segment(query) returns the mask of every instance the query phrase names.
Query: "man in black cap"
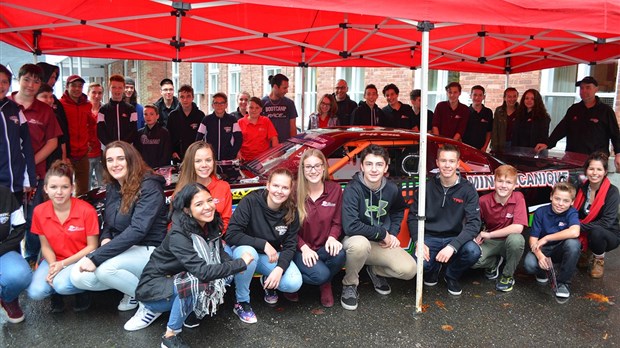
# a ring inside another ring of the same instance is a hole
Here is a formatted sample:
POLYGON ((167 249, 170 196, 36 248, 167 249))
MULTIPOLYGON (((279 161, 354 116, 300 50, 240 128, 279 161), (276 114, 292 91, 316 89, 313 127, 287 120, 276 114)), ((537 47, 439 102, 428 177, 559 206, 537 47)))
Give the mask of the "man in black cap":
POLYGON ((160 83, 162 97, 161 97, 153 104, 158 107, 159 113, 159 122, 162 126, 167 127, 167 123, 170 112, 176 109, 179 105, 179 101, 174 95, 174 88, 173 81, 168 78, 164 78, 160 83))
POLYGON ((616 170, 620 170, 620 132, 614 111, 611 107, 603 103, 596 95, 598 88, 598 83, 592 76, 587 76, 576 83, 582 100, 578 103, 572 105, 567 111, 565 116, 552 132, 547 144, 538 144, 535 148, 536 152, 549 148, 553 148, 559 140, 566 137, 566 151, 588 154, 597 151, 601 151, 609 155, 609 145, 610 139, 614 149, 616 170))

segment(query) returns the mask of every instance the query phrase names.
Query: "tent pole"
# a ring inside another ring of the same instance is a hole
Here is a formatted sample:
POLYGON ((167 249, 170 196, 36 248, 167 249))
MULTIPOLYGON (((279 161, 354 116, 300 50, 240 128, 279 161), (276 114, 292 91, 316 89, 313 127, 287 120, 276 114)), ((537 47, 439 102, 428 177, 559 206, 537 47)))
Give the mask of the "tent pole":
POLYGON ((427 137, 428 121, 426 116, 427 112, 428 96, 428 82, 430 30, 435 26, 432 23, 425 21, 418 24, 418 30, 422 32, 422 40, 421 65, 422 69, 421 88, 420 123, 420 131, 419 164, 418 172, 419 176, 418 193, 418 202, 413 202, 418 204, 418 226, 416 247, 414 248, 417 258, 416 297, 416 313, 422 312, 423 269, 424 252, 422 248, 416 248, 424 243, 425 215, 426 179, 427 167, 426 169, 427 153, 427 137))
POLYGON ((301 128, 302 132, 305 131, 305 105, 306 101, 305 94, 305 83, 307 75, 307 65, 305 61, 305 47, 301 46, 301 61, 300 65, 301 69, 301 128))

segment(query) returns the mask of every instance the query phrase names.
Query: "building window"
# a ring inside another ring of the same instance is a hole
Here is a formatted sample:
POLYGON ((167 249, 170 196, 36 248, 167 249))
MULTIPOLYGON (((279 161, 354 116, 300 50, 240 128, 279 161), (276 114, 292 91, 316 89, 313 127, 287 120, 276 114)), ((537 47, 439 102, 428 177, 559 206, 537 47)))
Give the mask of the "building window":
MULTIPOLYGON (((316 68, 306 68, 305 82, 303 90, 304 96, 304 105, 302 105, 302 88, 295 88, 295 103, 297 111, 302 110, 298 115, 297 124, 298 128, 305 130, 307 128, 308 118, 311 113, 316 112, 317 100, 317 95, 316 68), (303 119, 305 124, 302 124, 302 117, 303 119)), ((301 86, 302 68, 295 68, 295 86, 301 86)))
POLYGON ((208 108, 208 112, 209 114, 213 112, 212 103, 212 99, 213 95, 219 91, 219 63, 209 63, 208 68, 208 102, 207 100, 208 108))
MULTIPOLYGON (((455 72, 443 70, 433 70, 429 69, 428 74, 428 97, 427 108, 433 111, 439 102, 447 100, 445 88, 446 85, 451 82, 459 82, 460 76, 459 72, 455 72)), ((422 70, 417 70, 416 72, 414 84, 414 89, 421 89, 422 84, 421 79, 422 70)), ((462 102, 468 100, 468 95, 463 95, 459 98, 462 102)))
POLYGON ((358 102, 364 99, 365 79, 365 68, 354 68, 350 67, 340 68, 340 67, 336 69, 336 79, 343 79, 347 82, 348 88, 348 95, 353 101, 358 102))
POLYGON ((238 97, 240 92, 241 84, 240 80, 241 74, 241 68, 239 64, 230 64, 228 68, 228 72, 229 76, 228 79, 228 112, 232 112, 236 111, 238 104, 238 97))
POLYGON ((271 87, 269 84, 268 77, 270 76, 274 76, 277 74, 281 73, 281 68, 276 66, 265 66, 263 69, 264 75, 263 73, 264 78, 263 91, 263 95, 269 95, 271 91, 271 87))

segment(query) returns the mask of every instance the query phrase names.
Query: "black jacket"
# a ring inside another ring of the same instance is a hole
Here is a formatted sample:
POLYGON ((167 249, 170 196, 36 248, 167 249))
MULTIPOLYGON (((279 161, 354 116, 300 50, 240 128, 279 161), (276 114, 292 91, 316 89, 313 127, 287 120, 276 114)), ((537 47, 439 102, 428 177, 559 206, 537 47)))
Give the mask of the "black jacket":
POLYGON ((266 189, 253 191, 241 200, 234 212, 230 220, 225 236, 226 242, 233 246, 246 245, 251 246, 259 252, 264 253, 265 242, 267 242, 280 253, 277 263, 285 272, 295 254, 297 243, 297 235, 300 227, 297 212, 295 212, 295 219, 290 225, 286 225, 284 221, 286 211, 282 210, 274 211, 267 206, 266 189))
MULTIPOLYGON (((351 124, 351 116, 353 112, 357 107, 357 103, 351 99, 347 94, 345 99, 337 102, 338 109, 337 111, 337 115, 339 122, 338 124, 342 126, 351 124)), ((333 95, 335 99, 336 97, 335 92, 333 95)))
POLYGON ((236 158, 242 143, 242 134, 236 118, 226 112, 221 118, 212 113, 204 117, 199 127, 196 137, 196 141, 200 140, 204 140, 213 146, 216 160, 231 160, 236 158))
POLYGON ((134 145, 141 154, 146 163, 153 168, 155 168, 170 165, 172 152, 171 147, 171 142, 169 133, 167 129, 156 123, 151 129, 147 126, 139 130, 137 139, 134 145))
POLYGON ((609 141, 611 140, 615 153, 620 153, 620 132, 617 119, 612 108, 600 101, 599 97, 596 97, 596 104, 591 108, 586 107, 583 101, 572 105, 567 111, 565 116, 555 128, 549 138, 548 143, 549 148, 554 147, 560 139, 566 137, 566 151, 590 154, 596 151, 602 151, 609 155, 609 141))
POLYGON ((203 112, 199 110, 196 104, 192 102, 192 109, 189 115, 186 116, 181 106, 170 113, 167 128, 170 134, 172 145, 172 152, 178 154, 183 159, 186 150, 195 141, 197 132, 201 122, 205 116, 203 112))
POLYGON ((399 102, 401 107, 397 110, 393 109, 389 104, 382 109, 384 115, 387 121, 382 125, 397 128, 412 129, 414 126, 414 118, 415 116, 413 108, 409 105, 399 102))
POLYGON ((0 256, 12 251, 20 252, 20 244, 25 234, 26 222, 22 210, 22 208, 13 194, 9 189, 3 186, 0 186, 0 256))
POLYGON ((162 96, 156 102, 152 103, 157 107, 159 112, 159 116, 158 123, 164 127, 167 127, 169 116, 171 112, 175 110, 179 106, 179 102, 177 98, 173 96, 173 101, 170 107, 171 108, 166 107, 162 96))
MULTIPOLYGON (((461 177, 457 184, 449 188, 445 192, 438 176, 428 179, 426 186, 426 210, 425 231, 426 235, 441 238, 449 238, 454 237, 450 243, 457 251, 465 243, 474 239, 480 231, 481 223, 478 194, 472 184, 461 177)), ((414 202, 410 205, 410 212, 408 216, 408 226, 411 233, 415 234, 418 228, 418 190, 416 190, 414 202)))
POLYGON ((133 144, 137 134, 137 113, 134 107, 130 104, 123 101, 117 102, 110 99, 109 103, 102 105, 99 111, 97 123, 97 134, 100 141, 104 146, 113 141, 120 140, 133 144))
POLYGON ((517 114, 513 130, 512 142, 511 146, 535 148, 534 147, 539 143, 547 144, 549 137, 549 127, 551 119, 548 114, 543 117, 533 117, 531 112, 527 112, 524 114, 517 114))
POLYGON ((103 228, 99 239, 111 238, 111 241, 92 252, 88 256, 97 266, 109 259, 122 253, 134 245, 158 247, 164 238, 167 228, 167 208, 165 204, 164 188, 165 180, 161 175, 148 174, 143 178, 137 201, 132 205, 128 214, 120 214, 121 198, 120 187, 118 183, 114 183, 106 185, 106 197, 103 228))
POLYGON ((404 211, 407 207, 401 192, 397 185, 385 178, 384 178, 379 190, 373 191, 364 184, 363 179, 363 174, 360 171, 353 176, 352 180, 348 183, 343 192, 342 213, 342 224, 344 233, 348 236, 359 235, 363 236, 372 241, 379 241, 384 240, 388 232, 396 237, 400 231, 400 226, 404 215, 404 211))
POLYGON ((379 126, 392 127, 390 120, 386 120, 384 114, 380 108, 375 103, 372 110, 365 101, 361 101, 356 109, 352 112, 351 121, 350 125, 358 125, 379 126))
POLYGON ((154 301, 172 297, 174 282, 174 275, 184 271, 189 272, 202 282, 206 282, 224 277, 244 271, 247 267, 242 258, 233 260, 225 251, 221 239, 221 231, 211 231, 207 237, 202 231, 189 232, 182 229, 179 216, 173 216, 171 229, 161 244, 153 252, 141 275, 136 291, 136 298, 141 301, 154 301), (195 251, 191 237, 191 233, 198 233, 204 237, 207 242, 214 241, 219 244, 220 257, 221 263, 216 265, 208 265, 195 251))
MULTIPOLYGON (((620 194, 617 187, 613 185, 611 185, 605 197, 604 205, 592 222, 588 223, 582 223, 581 228, 588 232, 597 227, 605 229, 615 234, 620 239, 620 227, 618 219, 618 209, 620 202, 620 194)), ((581 207, 577 207, 580 219, 584 219, 586 216, 584 209, 585 203, 581 207)), ((589 188, 589 183, 587 182, 579 189, 583 191, 584 196, 587 195, 589 188)))

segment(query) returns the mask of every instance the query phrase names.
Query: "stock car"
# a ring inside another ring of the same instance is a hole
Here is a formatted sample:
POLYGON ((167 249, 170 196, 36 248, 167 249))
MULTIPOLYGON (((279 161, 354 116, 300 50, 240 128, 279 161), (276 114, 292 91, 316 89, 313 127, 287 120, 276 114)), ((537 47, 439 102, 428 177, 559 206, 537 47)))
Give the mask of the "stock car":
MULTIPOLYGON (((237 161, 226 161, 218 162, 217 170, 222 179, 230 182, 233 199, 233 210, 240 200, 251 191, 265 187, 266 180, 271 171, 280 167, 288 168, 291 172, 296 173, 301 155, 306 149, 313 148, 321 150, 327 158, 329 177, 344 186, 360 168, 360 152, 372 143, 387 148, 391 158, 387 176, 402 188, 402 193, 407 203, 412 203, 414 191, 418 184, 419 146, 419 133, 408 130, 374 127, 341 127, 308 130, 271 149, 252 161, 241 163, 237 161)), ((550 188, 558 181, 569 181, 575 184, 583 180, 583 165, 587 156, 580 154, 547 150, 537 154, 530 148, 512 148, 505 152, 491 155, 460 142, 443 137, 428 135, 427 140, 427 162, 428 176, 437 175, 435 162, 437 149, 445 144, 453 144, 459 148, 461 155, 459 166, 460 175, 470 181, 481 195, 494 189, 494 169, 505 163, 515 166, 519 171, 517 181, 518 188, 525 196, 527 205, 531 210, 540 204, 549 203, 550 188)), ((166 167, 156 170, 168 180, 165 192, 168 199, 174 190, 178 167, 166 167)), ((99 212, 104 208, 105 187, 90 191, 84 198, 92 203, 99 212)), ((408 230, 405 217, 398 237, 404 248, 411 252, 413 243, 408 230)))

